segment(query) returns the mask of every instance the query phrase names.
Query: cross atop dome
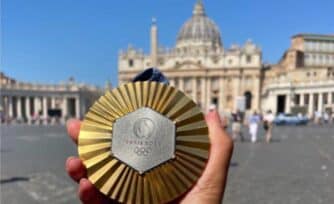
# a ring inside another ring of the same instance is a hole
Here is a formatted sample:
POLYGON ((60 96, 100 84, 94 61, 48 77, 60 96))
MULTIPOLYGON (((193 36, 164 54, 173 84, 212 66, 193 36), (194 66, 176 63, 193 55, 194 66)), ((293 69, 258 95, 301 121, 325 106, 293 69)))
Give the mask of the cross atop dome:
POLYGON ((204 6, 202 0, 198 0, 195 5, 193 11, 193 15, 196 16, 204 16, 206 15, 205 12, 204 6))

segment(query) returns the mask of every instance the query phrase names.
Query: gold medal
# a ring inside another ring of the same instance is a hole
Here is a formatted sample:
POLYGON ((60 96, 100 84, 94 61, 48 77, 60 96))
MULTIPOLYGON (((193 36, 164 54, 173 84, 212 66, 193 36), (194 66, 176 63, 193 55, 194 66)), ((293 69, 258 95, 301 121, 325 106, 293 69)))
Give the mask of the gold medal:
POLYGON ((206 164, 208 156, 209 143, 207 126, 200 108, 186 95, 173 87, 161 83, 145 81, 125 84, 105 94, 90 108, 81 126, 78 145, 79 155, 87 169, 88 178, 105 196, 122 203, 164 203, 174 200, 192 187, 200 176, 206 164))

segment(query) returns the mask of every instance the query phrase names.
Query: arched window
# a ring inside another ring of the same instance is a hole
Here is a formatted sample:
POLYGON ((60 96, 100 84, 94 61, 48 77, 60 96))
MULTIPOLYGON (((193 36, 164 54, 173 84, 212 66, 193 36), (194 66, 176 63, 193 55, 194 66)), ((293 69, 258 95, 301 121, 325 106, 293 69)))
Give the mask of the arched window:
POLYGON ((247 110, 251 109, 252 97, 252 95, 250 91, 246 91, 244 94, 245 98, 245 106, 246 110, 247 110))
POLYGON ((133 59, 129 59, 128 61, 128 65, 129 67, 133 67, 134 63, 133 59))

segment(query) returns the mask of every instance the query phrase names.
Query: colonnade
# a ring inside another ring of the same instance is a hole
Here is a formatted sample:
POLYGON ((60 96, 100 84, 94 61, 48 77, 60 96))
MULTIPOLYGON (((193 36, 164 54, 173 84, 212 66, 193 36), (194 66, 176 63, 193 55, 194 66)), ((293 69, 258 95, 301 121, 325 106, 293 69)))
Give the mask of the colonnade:
POLYGON ((51 96, 32 96, 10 95, 2 95, 0 98, 3 116, 7 119, 13 120, 14 119, 27 122, 35 120, 40 119, 46 120, 52 117, 58 117, 57 113, 61 119, 65 119, 68 117, 73 117, 80 118, 80 102, 79 97, 51 96))

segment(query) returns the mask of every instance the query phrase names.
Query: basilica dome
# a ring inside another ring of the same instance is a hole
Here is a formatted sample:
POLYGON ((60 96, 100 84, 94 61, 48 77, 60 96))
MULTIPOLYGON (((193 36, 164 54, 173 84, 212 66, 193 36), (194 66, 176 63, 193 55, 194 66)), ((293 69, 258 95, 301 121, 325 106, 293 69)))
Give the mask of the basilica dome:
POLYGON ((217 46, 221 47, 222 45, 220 33, 218 26, 208 17, 206 15, 204 7, 202 2, 198 1, 195 5, 192 16, 189 20, 185 22, 180 31, 177 38, 177 47, 181 47, 188 46, 191 44, 195 44, 199 45, 202 44, 217 47, 217 46))

